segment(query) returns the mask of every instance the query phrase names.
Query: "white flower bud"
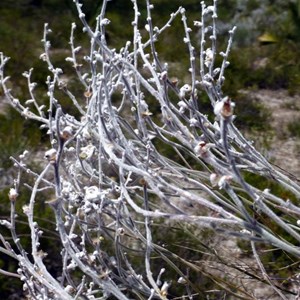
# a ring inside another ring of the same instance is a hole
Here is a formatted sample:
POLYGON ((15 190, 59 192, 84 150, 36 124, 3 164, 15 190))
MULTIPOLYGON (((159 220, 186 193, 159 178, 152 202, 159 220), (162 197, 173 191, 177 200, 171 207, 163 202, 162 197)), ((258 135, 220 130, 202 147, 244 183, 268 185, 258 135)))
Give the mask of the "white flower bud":
POLYGON ((64 290, 69 294, 71 294, 75 292, 75 290, 71 285, 67 285, 64 290))
POLYGON ((215 104, 214 111, 215 115, 221 115, 225 118, 232 116, 233 112, 233 111, 235 104, 232 102, 231 101, 229 97, 225 97, 220 101, 219 101, 215 104))
POLYGON ((186 94, 186 93, 190 92, 192 88, 191 87, 189 84, 187 84, 183 85, 180 89, 180 90, 179 94, 180 98, 184 98, 186 94))
POLYGON ((206 67, 209 67, 211 64, 213 60, 214 56, 214 54, 211 48, 207 48, 205 52, 205 60, 204 65, 205 63, 206 67))
POLYGON ((87 188, 86 187, 85 196, 85 200, 92 201, 96 201, 100 199, 100 195, 99 188, 96 186, 91 186, 87 188))
POLYGON ((207 158, 209 156, 210 150, 211 148, 215 146, 215 145, 211 143, 206 143, 205 141, 201 141, 194 147, 194 151, 196 155, 203 158, 207 158))
POLYGON ((105 26, 109 24, 110 22, 110 20, 106 18, 105 18, 101 21, 100 25, 105 26))
POLYGON ((16 200, 18 196, 18 194, 16 190, 17 189, 11 188, 8 195, 9 196, 9 200, 12 201, 16 201, 16 200))
POLYGON ((22 208, 24 214, 28 215, 30 211, 30 210, 28 205, 24 205, 22 208))
POLYGON ((218 175, 216 173, 212 173, 210 176, 210 181, 212 186, 214 187, 218 185, 218 175))
POLYGON ((46 53, 42 53, 39 58, 44 61, 46 61, 47 57, 46 53))
POLYGON ((178 104, 178 106, 183 108, 186 109, 187 109, 187 104, 183 101, 179 101, 178 104))
POLYGON ((162 296, 166 296, 168 293, 168 288, 170 287, 170 283, 166 282, 164 282, 163 286, 161 288, 160 292, 162 296))
POLYGON ((212 6, 206 6, 208 7, 203 10, 203 15, 209 14, 210 13, 214 13, 215 11, 215 10, 214 6, 210 5, 212 6))
POLYGON ((49 162, 54 163, 56 162, 56 157, 57 153, 56 149, 53 148, 45 152, 45 156, 44 156, 49 162))
POLYGON ((223 101, 220 101, 216 103, 214 109, 214 114, 216 115, 220 115, 224 105, 223 101))
POLYGON ((177 282, 181 284, 186 284, 187 282, 187 280, 185 278, 181 277, 180 277, 177 282))
POLYGON ((34 103, 34 100, 32 99, 28 99, 30 100, 25 101, 25 105, 30 105, 28 104, 34 103))
POLYGON ((178 104, 179 108, 180 107, 179 111, 180 113, 184 113, 187 108, 188 108, 187 104, 183 101, 179 101, 178 104))
POLYGON ((194 21, 194 26, 197 27, 202 27, 202 22, 198 21, 194 21))
POLYGON ((71 126, 67 126, 62 130, 61 134, 61 138, 64 140, 66 140, 70 139, 71 136, 72 138, 73 132, 72 128, 71 126))
POLYGON ((64 59, 66 60, 65 61, 69 62, 74 63, 74 59, 72 57, 68 57, 64 59))
POLYGON ((198 124, 198 120, 194 118, 192 118, 188 121, 190 122, 190 126, 193 127, 197 125, 198 124))
POLYGON ((223 189, 232 179, 232 176, 228 175, 224 175, 219 179, 218 183, 219 189, 223 189))

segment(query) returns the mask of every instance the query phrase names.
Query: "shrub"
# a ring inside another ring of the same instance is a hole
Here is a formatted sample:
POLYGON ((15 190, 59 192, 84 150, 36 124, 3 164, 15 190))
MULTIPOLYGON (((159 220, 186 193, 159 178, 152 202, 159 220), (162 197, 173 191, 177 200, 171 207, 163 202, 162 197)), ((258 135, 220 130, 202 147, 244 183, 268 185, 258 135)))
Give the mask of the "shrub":
MULTIPOLYGON (((261 258, 263 251, 273 252, 282 261, 286 256, 297 259, 300 255, 299 240, 299 185, 271 165, 238 130, 234 123, 234 102, 221 91, 235 28, 230 29, 227 49, 217 49, 216 2, 208 7, 202 2, 201 20, 195 20, 193 29, 189 28, 184 7, 171 14, 166 26, 156 27, 151 17, 153 7, 147 0, 146 21, 141 29, 138 1, 133 1, 133 40, 120 49, 111 49, 106 39, 110 21, 105 17, 107 1, 103 2, 94 30, 87 23, 81 4, 74 0, 79 16, 92 46, 83 59, 79 58, 81 49, 74 41, 75 24, 72 25, 70 44, 72 53, 66 60, 73 66, 78 77, 76 82, 68 83, 60 66, 55 66, 49 56, 50 42, 48 37, 51 32, 46 23, 44 33, 44 52, 40 58, 46 62, 50 74, 46 79, 48 104, 41 106, 35 95, 35 85, 31 80, 31 71, 23 74, 27 79, 30 95, 30 100, 17 100, 7 85, 8 79, 3 72, 9 58, 1 54, 0 78, 4 92, 13 107, 26 118, 41 123, 41 127, 48 130, 50 145, 44 156, 45 162, 39 174, 28 167, 29 154, 26 150, 18 159, 12 158, 19 172, 9 193, 11 218, 1 220, 1 224, 11 232, 11 243, 0 235, 3 246, 0 251, 16 260, 19 264, 16 272, 0 270, 3 274, 17 277, 23 282, 24 294, 34 299, 131 299, 222 298, 228 292, 237 297, 254 298, 254 290, 248 289, 239 280, 244 274, 269 286, 272 293, 285 299, 285 294, 296 294, 295 288, 287 288, 267 274, 266 267, 271 262, 261 258), (180 39, 186 46, 190 64, 189 72, 181 85, 171 75, 171 65, 160 59, 156 49, 156 42, 177 18, 181 18, 184 34, 180 39), (59 238, 61 262, 56 262, 55 271, 49 269, 54 265, 47 257, 47 247, 41 242, 45 233, 36 217, 38 201, 44 201, 53 209, 53 218, 59 238), (219 236, 234 243, 236 239, 246 241, 250 247, 256 267, 243 268, 229 256, 220 255, 215 242, 219 236), (16 205, 24 187, 31 192, 23 208, 30 232, 30 252, 26 250, 16 228, 16 205), (213 113, 208 116, 201 111, 203 94, 210 100, 213 113), (269 189, 251 183, 251 175, 258 176, 263 181, 272 182, 269 189), (31 174, 34 180, 23 187, 22 176, 24 172, 31 174), (201 36, 197 46, 193 45, 191 35, 193 30, 201 36), (69 97, 69 105, 65 101, 62 92, 69 97), (221 264, 225 272, 216 272, 221 264), (281 195, 283 189, 290 198, 281 195), (217 285, 220 290, 212 290, 217 285)), ((285 272, 292 278, 296 274, 285 272)))

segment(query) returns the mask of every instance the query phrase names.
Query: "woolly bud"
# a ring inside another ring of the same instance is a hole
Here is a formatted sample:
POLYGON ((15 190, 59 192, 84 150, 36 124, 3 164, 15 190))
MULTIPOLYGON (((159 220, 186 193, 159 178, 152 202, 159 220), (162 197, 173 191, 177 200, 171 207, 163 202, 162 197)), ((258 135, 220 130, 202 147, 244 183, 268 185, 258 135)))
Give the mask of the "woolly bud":
POLYGON ((220 115, 224 117, 224 118, 228 118, 228 117, 232 116, 234 107, 235 105, 231 100, 229 97, 225 97, 220 101, 215 104, 214 111, 215 115, 220 115))
POLYGON ((162 287, 161 286, 160 294, 165 297, 168 293, 168 288, 170 287, 170 283, 166 282, 165 281, 162 287))
POLYGON ((232 180, 232 176, 230 175, 224 175, 219 179, 218 183, 219 189, 221 189, 225 188, 226 185, 232 180))
POLYGON ((181 277, 180 277, 177 282, 181 284, 186 284, 187 282, 187 280, 185 278, 181 277))
POLYGON ((108 25, 110 22, 110 20, 106 18, 104 18, 101 22, 100 24, 104 26, 108 25))
POLYGON ((98 187, 96 186, 89 186, 91 187, 87 187, 85 191, 85 200, 87 200, 91 202, 93 202, 99 200, 100 196, 100 192, 98 187))
POLYGON ((75 292, 75 290, 72 286, 68 285, 67 285, 64 290, 69 294, 71 294, 75 292))
POLYGON ((210 148, 214 147, 215 145, 211 143, 207 143, 204 141, 199 141, 195 147, 194 146, 194 151, 196 155, 203 158, 207 158, 208 157, 210 148))
POLYGON ((18 196, 18 194, 16 190, 17 189, 11 188, 8 194, 9 200, 14 202, 14 200, 15 202, 18 196))
POLYGON ((187 108, 189 107, 187 105, 184 101, 180 101, 179 100, 178 105, 180 108, 179 112, 182 113, 184 113, 187 108))
POLYGON ((67 140, 71 138, 73 134, 73 131, 71 126, 67 126, 62 130, 61 134, 61 138, 64 140, 67 140))
POLYGON ((202 22, 198 21, 194 21, 194 26, 197 27, 202 27, 203 23, 202 25, 202 22))
POLYGON ((211 48, 207 48, 205 52, 205 60, 204 64, 209 68, 214 58, 214 53, 211 48))
POLYGON ((180 89, 180 90, 179 94, 180 98, 184 98, 186 93, 191 91, 192 88, 191 87, 189 84, 187 84, 183 85, 180 89))
POLYGON ((57 153, 56 149, 53 148, 45 152, 45 156, 44 156, 49 162, 53 164, 54 163, 56 162, 56 157, 57 153))
POLYGON ((218 183, 219 179, 217 174, 216 173, 212 173, 210 176, 210 181, 212 186, 214 187, 218 185, 218 183))

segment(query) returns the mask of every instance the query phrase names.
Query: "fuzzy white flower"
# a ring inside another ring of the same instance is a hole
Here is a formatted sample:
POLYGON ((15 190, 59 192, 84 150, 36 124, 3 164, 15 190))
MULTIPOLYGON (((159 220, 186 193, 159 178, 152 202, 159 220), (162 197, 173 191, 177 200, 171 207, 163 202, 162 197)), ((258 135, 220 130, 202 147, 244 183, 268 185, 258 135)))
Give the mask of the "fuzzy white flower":
POLYGON ((180 107, 179 111, 181 114, 185 112, 185 111, 188 107, 186 103, 183 101, 179 101, 178 104, 179 108, 180 107))
POLYGON ((209 68, 213 60, 214 56, 214 54, 211 48, 207 48, 205 52, 205 60, 204 62, 205 66, 209 68))
POLYGON ((33 99, 30 99, 25 101, 25 105, 29 105, 35 102, 33 99))
POLYGON ((216 115, 220 115, 224 105, 224 102, 223 101, 219 101, 215 104, 214 109, 214 114, 216 115))
POLYGON ((216 173, 212 173, 210 176, 210 181, 212 186, 214 187, 218 185, 218 182, 219 178, 217 174, 216 173))
POLYGON ((219 189, 221 189, 225 188, 226 185, 232 180, 232 176, 228 175, 224 175, 219 179, 218 183, 219 189))
POLYGON ((226 118, 232 116, 235 103, 232 102, 230 98, 226 96, 221 100, 216 103, 214 109, 214 114, 217 116, 221 115, 222 116, 226 118))
POLYGON ((191 118, 189 121, 191 127, 193 127, 197 125, 198 124, 198 120, 194 118, 191 118))
POLYGON ((207 143, 204 141, 199 141, 195 147, 194 146, 194 151, 196 155, 203 158, 207 158, 208 157, 210 153, 210 149, 216 146, 212 143, 207 143))
POLYGON ((105 18, 101 21, 100 25, 105 26, 109 24, 110 24, 111 21, 109 19, 105 18))
POLYGON ((170 283, 166 282, 165 281, 161 288, 160 293, 162 296, 166 296, 168 294, 168 290, 170 286, 170 283))
POLYGON ((50 163, 54 163, 56 161, 56 157, 57 153, 56 149, 52 148, 53 149, 48 149, 50 150, 46 151, 44 156, 50 163))
POLYGON ((24 214, 28 215, 30 211, 30 209, 28 205, 23 205, 22 208, 24 214))
POLYGON ((93 202, 99 200, 100 196, 100 192, 98 187, 96 186, 91 186, 87 188, 86 187, 85 194, 85 200, 91 201, 93 202))
POLYGON ((190 92, 192 88, 191 87, 189 84, 187 84, 183 85, 180 89, 180 90, 179 94, 180 98, 184 98, 186 94, 186 93, 190 92))
POLYGON ((74 59, 72 57, 68 57, 64 59, 66 60, 65 61, 69 62, 74 63, 74 59))
POLYGON ((211 5, 212 6, 206 6, 208 7, 203 10, 203 15, 211 13, 214 13, 215 11, 215 7, 211 5))
POLYGON ((15 188, 11 188, 8 195, 9 196, 9 200, 11 201, 15 201, 17 199, 18 195, 18 194, 15 188))
POLYGON ((187 280, 185 278, 181 277, 176 281, 181 284, 186 284, 187 282, 187 280))
POLYGON ((197 27, 202 27, 202 22, 198 21, 194 21, 194 26, 197 27))
POLYGON ((71 285, 67 285, 64 290, 69 294, 71 294, 75 292, 75 290, 71 285))
POLYGON ((70 136, 71 138, 73 134, 73 130, 71 126, 67 126, 62 130, 61 134, 61 138, 64 140, 66 140, 70 139, 70 136))

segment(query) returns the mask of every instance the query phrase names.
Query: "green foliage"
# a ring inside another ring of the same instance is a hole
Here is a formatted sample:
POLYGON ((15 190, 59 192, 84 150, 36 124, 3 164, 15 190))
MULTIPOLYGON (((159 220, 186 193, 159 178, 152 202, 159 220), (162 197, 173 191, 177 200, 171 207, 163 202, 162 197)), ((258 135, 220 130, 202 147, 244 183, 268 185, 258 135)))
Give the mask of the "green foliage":
POLYGON ((1 139, 0 148, 0 166, 5 169, 7 169, 13 165, 9 159, 10 156, 15 156, 21 154, 26 149, 38 149, 41 139, 41 133, 34 122, 24 122, 24 119, 16 112, 11 108, 6 110, 5 114, 0 114, 0 141, 1 139))
POLYGON ((14 9, 18 10, 19 9, 24 9, 24 8, 29 6, 32 0, 16 0, 18 1, 12 0, 4 0, 6 1, 1 1, 0 5, 0 9, 5 8, 14 9))
POLYGON ((11 57, 11 61, 8 67, 7 71, 14 77, 20 79, 20 74, 27 70, 31 67, 32 61, 33 56, 38 56, 38 52, 35 50, 38 48, 40 37, 35 34, 37 34, 37 30, 34 25, 31 23, 29 18, 23 16, 21 11, 16 10, 2 9, 0 11, 1 15, 0 22, 0 38, 1 52, 5 52, 5 55, 11 57))
POLYGON ((107 39, 109 43, 113 47, 117 49, 119 49, 124 46, 124 45, 128 40, 132 41, 133 34, 132 33, 132 28, 131 24, 132 18, 130 18, 130 13, 125 16, 125 17, 119 13, 113 10, 107 12, 107 16, 110 20, 111 22, 107 28, 106 30, 107 34, 107 39))
POLYGON ((300 53, 298 45, 293 42, 289 42, 283 44, 277 45, 275 49, 272 48, 270 52, 270 60, 265 68, 266 72, 265 76, 266 80, 266 86, 274 89, 279 88, 285 88, 292 94, 300 92, 300 83, 299 79, 300 71, 300 62, 297 60, 295 60, 295 57, 299 57, 300 53))
POLYGON ((300 138, 300 118, 297 118, 288 123, 288 127, 287 127, 289 132, 292 137, 295 137, 300 138))
POLYGON ((253 132, 260 132, 258 131, 271 132, 271 127, 270 123, 271 119, 271 114, 269 110, 267 110, 265 106, 256 98, 252 96, 245 94, 239 93, 234 101, 236 102, 236 107, 235 112, 237 116, 235 120, 235 125, 239 128, 243 130, 247 130, 253 132))
POLYGON ((224 91, 231 95, 242 89, 283 89, 287 89, 291 95, 300 92, 300 82, 299 78, 300 74, 300 63, 294 58, 300 55, 298 45, 293 42, 289 42, 289 43, 260 46, 249 47, 240 49, 234 49, 231 53, 230 60, 230 64, 227 70, 224 91))
POLYGON ((292 201, 297 201, 294 195, 290 191, 286 190, 283 186, 276 182, 272 180, 271 176, 269 180, 263 179, 263 177, 259 175, 252 173, 245 173, 244 176, 246 181, 257 188, 262 191, 266 189, 268 189, 272 191, 272 193, 283 199, 289 200, 292 201))

